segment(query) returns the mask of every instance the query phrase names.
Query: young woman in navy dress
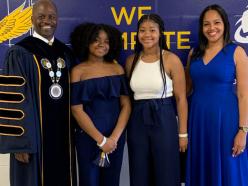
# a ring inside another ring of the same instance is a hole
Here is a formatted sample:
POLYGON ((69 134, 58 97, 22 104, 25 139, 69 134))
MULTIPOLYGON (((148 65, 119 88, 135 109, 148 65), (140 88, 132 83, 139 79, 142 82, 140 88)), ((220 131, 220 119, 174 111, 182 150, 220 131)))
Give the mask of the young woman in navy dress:
POLYGON ((186 183, 187 186, 246 186, 248 182, 248 159, 246 145, 248 126, 248 58, 243 48, 231 42, 230 37, 230 28, 227 14, 223 8, 218 5, 210 5, 204 9, 200 16, 199 23, 199 46, 191 51, 189 57, 189 65, 190 77, 192 81, 192 94, 190 98, 189 121, 189 144, 187 160, 186 183), (234 91, 234 84, 236 80, 237 92, 234 91))
POLYGON ((180 180, 179 151, 185 152, 187 145, 187 111, 186 88, 183 65, 178 57, 167 49, 164 34, 164 24, 161 18, 157 14, 143 15, 138 22, 138 29, 135 50, 135 54, 129 56, 126 62, 126 66, 127 74, 130 80, 130 86, 133 93, 133 107, 127 131, 127 135, 130 167, 130 182, 131 186, 180 186, 180 180), (178 115, 178 124, 173 103, 173 96, 175 97, 178 115))
POLYGON ((116 62, 119 56, 122 43, 120 31, 110 26, 100 24, 86 23, 77 26, 71 35, 71 42, 73 50, 78 57, 81 63, 72 69, 71 80, 72 96, 71 94, 72 113, 78 124, 76 131, 75 138, 79 170, 79 186, 119 186, 119 180, 125 141, 125 137, 124 132, 129 116, 131 110, 127 87, 123 68, 116 62), (98 157, 102 150, 109 157, 105 159, 105 164, 108 158, 110 162, 110 167, 101 167, 104 165, 100 163, 100 167, 96 165, 94 160, 98 157))

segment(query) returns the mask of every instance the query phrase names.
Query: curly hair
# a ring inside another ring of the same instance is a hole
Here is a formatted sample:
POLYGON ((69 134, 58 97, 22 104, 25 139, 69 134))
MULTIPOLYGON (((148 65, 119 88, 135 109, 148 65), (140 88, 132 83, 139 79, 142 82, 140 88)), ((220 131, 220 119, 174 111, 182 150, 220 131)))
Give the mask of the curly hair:
POLYGON ((100 31, 104 31, 107 35, 109 40, 109 49, 108 53, 104 56, 104 60, 107 62, 113 62, 114 60, 118 60, 122 46, 122 40, 121 33, 119 30, 112 26, 104 24, 88 23, 83 23, 79 25, 73 30, 73 31, 70 36, 70 40, 72 48, 75 54, 81 62, 88 60, 89 54, 89 45, 93 43, 96 39, 98 36, 100 31))

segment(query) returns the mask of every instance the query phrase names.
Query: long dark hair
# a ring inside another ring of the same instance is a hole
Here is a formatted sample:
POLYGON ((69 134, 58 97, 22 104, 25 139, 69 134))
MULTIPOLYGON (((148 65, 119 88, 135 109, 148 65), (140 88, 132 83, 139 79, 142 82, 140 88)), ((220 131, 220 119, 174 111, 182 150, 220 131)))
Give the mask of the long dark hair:
POLYGON ((203 56, 205 53, 205 52, 208 42, 207 38, 204 36, 203 31, 203 20, 206 13, 207 12, 210 10, 214 10, 220 15, 222 20, 224 24, 224 31, 223 35, 224 41, 224 46, 229 43, 231 42, 230 37, 230 26, 227 13, 225 11, 220 5, 214 4, 206 7, 202 12, 199 19, 199 28, 198 33, 199 45, 193 52, 192 57, 191 55, 191 60, 196 59, 203 56))
MULTIPOLYGON (((162 95, 162 98, 165 92, 166 86, 166 79, 164 67, 163 61, 162 50, 168 50, 168 47, 167 47, 165 38, 164 33, 165 29, 164 28, 164 23, 162 19, 159 15, 155 14, 146 14, 148 15, 143 15, 138 22, 137 27, 137 31, 138 32, 141 24, 146 21, 153 21, 153 22, 158 24, 159 28, 160 35, 159 39, 160 57, 160 70, 163 81, 164 87, 162 95)), ((137 33, 136 38, 135 53, 134 59, 131 68, 129 80, 131 80, 133 72, 138 61, 140 56, 140 54, 143 49, 143 47, 141 43, 139 42, 138 35, 139 34, 137 33)))

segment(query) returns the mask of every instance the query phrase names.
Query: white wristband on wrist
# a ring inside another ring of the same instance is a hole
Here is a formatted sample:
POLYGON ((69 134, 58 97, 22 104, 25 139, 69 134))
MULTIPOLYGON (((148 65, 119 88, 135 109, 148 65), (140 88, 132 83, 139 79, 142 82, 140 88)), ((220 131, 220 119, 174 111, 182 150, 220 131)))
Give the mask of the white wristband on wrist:
POLYGON ((179 138, 187 138, 188 136, 188 134, 186 133, 181 133, 183 134, 179 134, 179 138))
POLYGON ((102 141, 99 145, 97 142, 97 146, 99 147, 102 147, 106 144, 107 140, 108 139, 104 136, 102 141))

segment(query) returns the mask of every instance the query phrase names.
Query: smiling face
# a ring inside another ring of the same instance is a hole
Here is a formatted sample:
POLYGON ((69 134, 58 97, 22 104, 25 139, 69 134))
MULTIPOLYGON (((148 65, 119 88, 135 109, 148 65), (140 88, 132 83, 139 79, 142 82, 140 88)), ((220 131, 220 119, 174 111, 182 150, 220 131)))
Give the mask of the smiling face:
POLYGON ((51 3, 47 1, 41 1, 36 5, 35 5, 33 9, 33 13, 32 18, 31 18, 34 30, 40 35, 49 40, 51 40, 54 35, 57 25, 57 11, 55 6, 51 3))
POLYGON ((160 34, 159 25, 153 21, 151 20, 147 20, 142 23, 141 23, 139 28, 138 31, 138 37, 139 41, 143 47, 144 48, 150 48, 157 47, 159 46, 159 42, 160 34))
POLYGON ((109 40, 108 36, 106 32, 102 30, 100 30, 98 35, 94 41, 89 45, 89 55, 92 56, 100 58, 103 58, 107 53, 108 55, 109 49, 109 40))
POLYGON ((224 37, 224 29, 225 29, 223 21, 221 17, 217 11, 213 10, 210 10, 206 12, 203 18, 203 20, 202 31, 205 37, 207 38, 208 42, 208 43, 212 43, 221 42, 223 43, 224 37))

